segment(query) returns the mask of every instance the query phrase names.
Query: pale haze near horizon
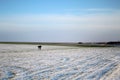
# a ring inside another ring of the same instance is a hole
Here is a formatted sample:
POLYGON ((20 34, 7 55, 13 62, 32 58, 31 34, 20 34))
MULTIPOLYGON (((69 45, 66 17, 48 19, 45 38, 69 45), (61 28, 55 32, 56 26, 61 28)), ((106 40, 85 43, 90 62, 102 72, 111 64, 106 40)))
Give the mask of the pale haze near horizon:
POLYGON ((0 41, 12 41, 41 42, 87 42, 114 41, 119 41, 120 39, 120 4, 119 6, 120 0, 18 0, 0 0, 0 41))

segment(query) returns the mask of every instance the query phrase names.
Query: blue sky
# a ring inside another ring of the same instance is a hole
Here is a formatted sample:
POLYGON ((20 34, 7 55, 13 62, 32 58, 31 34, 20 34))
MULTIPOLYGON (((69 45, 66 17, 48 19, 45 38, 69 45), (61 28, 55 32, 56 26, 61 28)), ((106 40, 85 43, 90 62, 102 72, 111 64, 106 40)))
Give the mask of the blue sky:
POLYGON ((0 0, 0 41, 27 41, 54 42, 76 42, 83 41, 81 42, 107 41, 120 40, 120 26, 119 28, 120 22, 120 0, 0 0))

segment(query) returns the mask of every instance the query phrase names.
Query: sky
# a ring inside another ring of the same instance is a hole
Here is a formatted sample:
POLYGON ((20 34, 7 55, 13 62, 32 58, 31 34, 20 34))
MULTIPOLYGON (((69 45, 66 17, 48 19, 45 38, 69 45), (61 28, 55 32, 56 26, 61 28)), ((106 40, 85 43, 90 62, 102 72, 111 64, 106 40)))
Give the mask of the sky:
POLYGON ((29 42, 94 42, 113 41, 119 41, 120 39, 120 0, 0 0, 0 41, 10 41, 29 42))

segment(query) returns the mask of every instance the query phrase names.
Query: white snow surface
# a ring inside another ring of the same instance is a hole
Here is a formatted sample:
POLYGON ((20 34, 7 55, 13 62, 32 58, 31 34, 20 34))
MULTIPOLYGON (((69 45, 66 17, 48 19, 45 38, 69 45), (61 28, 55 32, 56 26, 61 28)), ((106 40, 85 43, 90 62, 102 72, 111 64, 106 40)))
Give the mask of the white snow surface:
POLYGON ((0 44, 0 80, 120 80, 120 48, 118 47, 101 47, 103 48, 96 47, 98 48, 92 47, 77 47, 59 46, 45 46, 43 45, 41 50, 40 51, 37 47, 37 45, 18 45, 4 44, 0 44))

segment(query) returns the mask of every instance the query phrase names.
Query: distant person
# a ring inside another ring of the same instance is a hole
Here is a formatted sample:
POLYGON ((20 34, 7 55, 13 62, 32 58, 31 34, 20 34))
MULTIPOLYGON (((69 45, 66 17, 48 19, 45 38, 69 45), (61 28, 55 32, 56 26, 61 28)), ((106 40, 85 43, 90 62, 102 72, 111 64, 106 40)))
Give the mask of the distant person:
POLYGON ((41 51, 42 46, 40 46, 42 45, 38 46, 38 50, 39 48, 41 51))

